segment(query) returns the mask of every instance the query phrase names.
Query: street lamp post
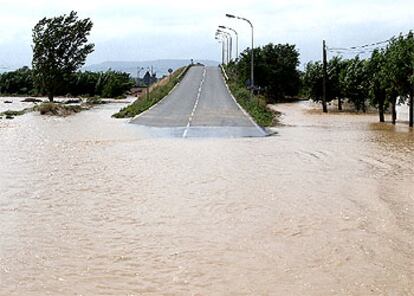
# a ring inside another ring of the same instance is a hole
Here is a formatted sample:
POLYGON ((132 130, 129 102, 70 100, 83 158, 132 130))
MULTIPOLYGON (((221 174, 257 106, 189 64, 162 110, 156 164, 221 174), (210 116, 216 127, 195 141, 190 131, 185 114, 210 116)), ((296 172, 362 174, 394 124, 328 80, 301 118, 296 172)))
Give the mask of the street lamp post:
POLYGON ((236 60, 238 60, 239 53, 237 52, 239 52, 238 47, 239 47, 238 43, 239 45, 238 38, 238 32, 234 29, 230 27, 225 27, 227 26, 220 25, 219 28, 228 30, 232 31, 235 35, 236 39, 236 60))
POLYGON ((222 64, 227 64, 228 58, 228 36, 226 34, 219 30, 216 31, 216 36, 218 36, 222 38, 223 42, 223 47, 225 44, 225 48, 226 54, 224 59, 224 63, 222 64))
POLYGON ((219 38, 220 35, 216 35, 216 38, 214 39, 218 40, 219 43, 221 43, 221 57, 222 65, 224 65, 224 50, 225 52, 224 45, 224 40, 219 38))
POLYGON ((232 35, 229 33, 218 29, 217 32, 224 35, 227 39, 227 63, 229 63, 231 61, 232 57, 232 35))
POLYGON ((222 65, 225 65, 226 58, 225 57, 225 42, 227 42, 227 40, 226 36, 221 33, 217 31, 215 35, 216 39, 218 39, 220 43, 221 41, 222 47, 222 65))
POLYGON ((250 20, 249 20, 245 18, 229 14, 226 14, 226 17, 239 19, 245 21, 250 25, 251 29, 251 71, 251 97, 253 97, 254 87, 254 28, 250 20))
POLYGON ((228 36, 222 32, 218 30, 216 32, 216 36, 218 36, 222 38, 223 44, 223 49, 225 45, 225 56, 223 64, 227 64, 228 58, 228 45, 229 41, 228 40, 228 36))
POLYGON ((229 52, 229 57, 230 57, 228 62, 232 61, 232 55, 233 51, 232 46, 233 48, 232 44, 232 40, 233 38, 230 32, 220 30, 220 29, 224 29, 225 28, 220 28, 224 26, 219 26, 219 27, 218 31, 222 33, 227 35, 229 37, 230 43, 228 50, 229 52))

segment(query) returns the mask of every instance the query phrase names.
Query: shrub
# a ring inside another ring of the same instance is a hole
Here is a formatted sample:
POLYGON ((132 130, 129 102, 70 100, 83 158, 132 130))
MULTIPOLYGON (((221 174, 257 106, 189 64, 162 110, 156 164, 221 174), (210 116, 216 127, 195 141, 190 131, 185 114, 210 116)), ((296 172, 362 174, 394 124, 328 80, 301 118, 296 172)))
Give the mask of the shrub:
POLYGON ((0 113, 1 116, 5 115, 7 117, 20 116, 24 114, 25 114, 25 110, 16 111, 14 110, 7 110, 7 111, 0 113))
POLYGON ((43 103, 39 105, 36 109, 39 111, 41 115, 46 115, 63 116, 67 116, 71 114, 80 112, 82 109, 82 107, 78 105, 72 105, 68 106, 56 103, 48 102, 47 103, 43 103))

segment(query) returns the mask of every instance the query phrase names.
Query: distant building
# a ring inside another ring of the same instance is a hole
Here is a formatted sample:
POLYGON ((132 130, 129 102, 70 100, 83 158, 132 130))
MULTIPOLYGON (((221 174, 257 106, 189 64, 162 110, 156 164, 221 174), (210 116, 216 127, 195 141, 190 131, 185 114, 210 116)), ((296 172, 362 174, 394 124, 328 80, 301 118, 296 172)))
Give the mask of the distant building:
POLYGON ((155 73, 151 75, 149 71, 147 71, 144 76, 143 79, 142 79, 145 85, 150 85, 156 82, 157 82, 157 80, 156 73, 155 73))

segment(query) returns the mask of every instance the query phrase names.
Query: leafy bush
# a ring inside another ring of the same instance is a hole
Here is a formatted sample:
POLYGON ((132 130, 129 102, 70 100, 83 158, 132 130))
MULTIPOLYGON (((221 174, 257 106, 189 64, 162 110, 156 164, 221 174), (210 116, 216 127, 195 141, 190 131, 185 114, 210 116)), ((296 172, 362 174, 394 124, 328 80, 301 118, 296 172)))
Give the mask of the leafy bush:
POLYGON ((108 71, 100 78, 104 81, 99 81, 102 86, 102 90, 100 93, 101 97, 114 98, 124 95, 123 94, 127 91, 133 87, 134 83, 131 79, 128 73, 116 72, 112 71, 108 71))
MULTIPOLYGON (((65 83, 60 85, 55 94, 59 96, 64 96, 68 94, 77 97, 82 96, 89 97, 93 97, 97 96, 111 98, 118 98, 123 96, 133 87, 134 82, 128 73, 111 71, 95 73, 97 72, 84 72, 77 72, 67 77, 65 83)), ((23 67, 23 68, 13 71, 0 74, 0 94, 9 95, 42 95, 43 93, 34 87, 33 80, 33 71, 27 67, 23 67)))
MULTIPOLYGON (((288 96, 296 96, 300 88, 300 74, 298 70, 299 62, 299 53, 294 45, 286 44, 274 44, 270 43, 262 47, 258 47, 254 49, 254 55, 255 87, 259 87, 267 97, 269 102, 275 102, 288 96)), ((250 85, 251 50, 249 48, 240 54, 240 59, 236 62, 229 64, 229 72, 233 72, 237 76, 234 76, 235 80, 242 85, 246 86, 250 85)))

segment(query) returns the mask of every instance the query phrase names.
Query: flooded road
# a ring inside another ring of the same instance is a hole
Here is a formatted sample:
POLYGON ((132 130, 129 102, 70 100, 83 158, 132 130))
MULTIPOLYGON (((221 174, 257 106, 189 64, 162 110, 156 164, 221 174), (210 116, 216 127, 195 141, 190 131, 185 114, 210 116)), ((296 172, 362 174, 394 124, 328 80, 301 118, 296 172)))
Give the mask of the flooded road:
POLYGON ((414 135, 404 123, 396 126, 377 124, 377 116, 335 115, 322 116, 319 112, 308 112, 305 103, 279 105, 284 126, 277 128, 278 135, 266 138, 236 139, 202 139, 144 138, 135 125, 109 118, 120 106, 112 103, 68 118, 41 117, 35 114, 28 114, 10 121, 0 120, 0 295, 414 295, 414 135))

